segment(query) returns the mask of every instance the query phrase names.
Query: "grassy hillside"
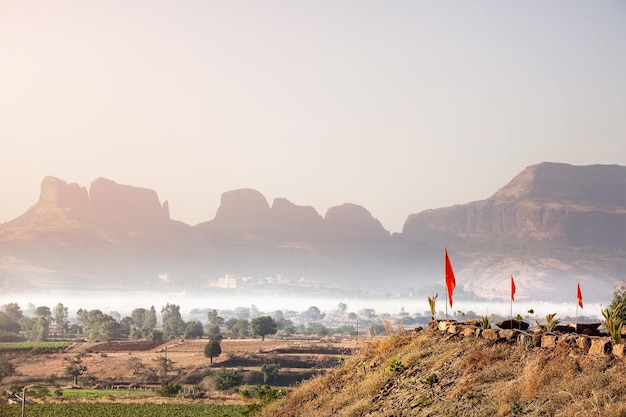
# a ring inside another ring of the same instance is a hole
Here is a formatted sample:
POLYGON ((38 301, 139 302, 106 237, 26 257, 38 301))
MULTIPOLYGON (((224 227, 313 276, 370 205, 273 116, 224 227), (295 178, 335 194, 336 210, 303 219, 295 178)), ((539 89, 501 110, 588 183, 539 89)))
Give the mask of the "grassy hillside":
POLYGON ((315 377, 285 397, 262 409, 261 416, 447 416, 626 416, 626 359, 609 356, 592 356, 575 347, 560 345, 553 349, 526 347, 511 343, 500 343, 480 338, 468 338, 429 330, 418 332, 398 332, 385 338, 365 344, 360 353, 345 361, 344 365, 322 376, 315 377))

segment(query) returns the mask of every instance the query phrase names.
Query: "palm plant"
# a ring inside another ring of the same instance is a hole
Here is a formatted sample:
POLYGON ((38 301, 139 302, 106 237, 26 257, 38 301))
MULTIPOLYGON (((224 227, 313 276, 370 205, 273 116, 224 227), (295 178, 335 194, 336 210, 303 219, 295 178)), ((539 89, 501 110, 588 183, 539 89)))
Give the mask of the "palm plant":
POLYGON ((624 307, 624 302, 619 302, 614 308, 608 307, 605 309, 601 309, 602 314, 605 320, 603 324, 606 330, 609 334, 614 344, 619 344, 621 339, 621 333, 624 322, 624 320, 620 319, 619 316, 621 312, 624 307))
POLYGON ((546 315, 546 324, 544 325, 540 323, 536 320, 535 321, 539 330, 543 332, 550 332, 554 331, 561 320, 560 319, 556 319, 555 317, 557 313, 554 313, 546 315))
POLYGON ((480 324, 482 329, 487 329, 491 328, 491 324, 493 320, 496 316, 495 314, 491 314, 490 316, 482 316, 480 319, 480 324))
POLYGON ((436 309, 436 302, 438 295, 438 293, 437 293, 431 298, 432 297, 427 297, 431 314, 431 318, 434 322, 435 319, 436 309))

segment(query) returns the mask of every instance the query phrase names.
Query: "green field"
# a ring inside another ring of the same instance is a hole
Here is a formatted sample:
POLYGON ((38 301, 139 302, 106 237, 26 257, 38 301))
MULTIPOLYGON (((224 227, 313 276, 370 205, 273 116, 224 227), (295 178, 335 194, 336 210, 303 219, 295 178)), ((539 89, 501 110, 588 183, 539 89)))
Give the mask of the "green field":
MULTIPOLYGON (((25 414, 29 417, 155 417, 234 417, 244 415, 245 406, 237 405, 185 404, 109 403, 51 403, 49 404, 26 404, 25 414)), ((0 405, 0 416, 5 417, 21 417, 21 404, 0 405)))
POLYGON ((144 391, 122 390, 95 390, 87 389, 73 390, 63 390, 63 398, 87 398, 91 399, 95 398, 110 397, 120 398, 125 397, 135 397, 140 398, 150 396, 156 396, 156 391, 144 391))
POLYGON ((68 342, 0 342, 0 351, 10 352, 11 351, 44 351, 55 350, 64 348, 68 347, 72 343, 68 342))

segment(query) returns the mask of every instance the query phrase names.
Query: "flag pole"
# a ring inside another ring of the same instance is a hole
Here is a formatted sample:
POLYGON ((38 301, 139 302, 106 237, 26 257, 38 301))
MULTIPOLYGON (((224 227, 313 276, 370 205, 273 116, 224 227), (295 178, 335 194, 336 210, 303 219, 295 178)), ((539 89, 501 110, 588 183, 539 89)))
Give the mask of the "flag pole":
POLYGON ((443 270, 444 274, 444 278, 446 289, 446 299, 444 305, 445 303, 445 318, 448 319, 448 311, 447 307, 449 300, 449 294, 448 281, 446 275, 446 259, 445 257, 447 252, 447 248, 448 247, 444 246, 444 259, 443 266, 444 264, 443 270))
POLYGON ((577 299, 576 308, 575 325, 575 332, 578 333, 578 325, 577 327, 578 319, 578 301, 577 299))

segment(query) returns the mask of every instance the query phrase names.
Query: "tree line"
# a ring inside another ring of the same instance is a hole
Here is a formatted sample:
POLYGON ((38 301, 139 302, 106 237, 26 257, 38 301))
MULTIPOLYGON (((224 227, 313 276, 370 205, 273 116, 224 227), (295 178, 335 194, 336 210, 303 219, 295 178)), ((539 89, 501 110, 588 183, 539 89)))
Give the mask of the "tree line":
POLYGON ((76 314, 76 322, 72 323, 68 319, 68 308, 59 302, 53 309, 46 306, 32 307, 30 316, 25 315, 18 303, 12 302, 3 306, 0 312, 0 342, 41 341, 78 338, 92 341, 131 340, 144 339, 158 341, 179 338, 201 338, 207 336, 211 339, 221 335, 221 328, 223 327, 238 337, 257 335, 264 339, 266 335, 275 334, 277 330, 293 324, 288 321, 280 318, 276 320, 270 316, 255 317, 250 320, 235 318, 227 320, 219 316, 217 310, 208 310, 206 326, 199 320, 183 321, 179 305, 168 303, 161 308, 161 323, 158 327, 157 312, 154 306, 147 308, 135 308, 129 316, 121 317, 116 313, 107 314, 98 309, 91 310, 80 308, 76 314))

